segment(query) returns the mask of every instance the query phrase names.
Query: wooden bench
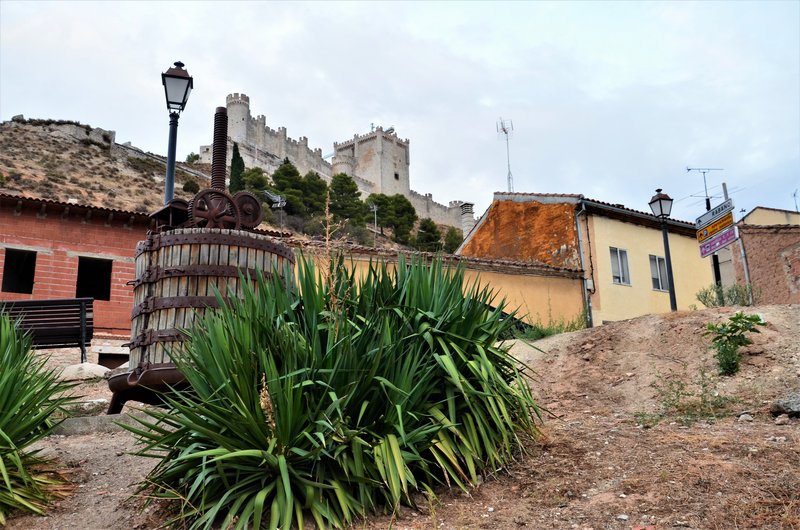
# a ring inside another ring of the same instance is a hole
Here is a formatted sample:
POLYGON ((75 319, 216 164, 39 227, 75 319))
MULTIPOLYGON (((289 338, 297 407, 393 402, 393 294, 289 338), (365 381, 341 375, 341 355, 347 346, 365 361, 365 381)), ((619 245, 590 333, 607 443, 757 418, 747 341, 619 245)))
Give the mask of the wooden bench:
POLYGON ((88 361, 86 347, 90 345, 93 335, 93 298, 74 298, 72 299, 35 300, 0 301, 0 312, 8 315, 12 321, 20 321, 20 329, 31 336, 33 348, 50 348, 81 347, 81 363, 88 361))

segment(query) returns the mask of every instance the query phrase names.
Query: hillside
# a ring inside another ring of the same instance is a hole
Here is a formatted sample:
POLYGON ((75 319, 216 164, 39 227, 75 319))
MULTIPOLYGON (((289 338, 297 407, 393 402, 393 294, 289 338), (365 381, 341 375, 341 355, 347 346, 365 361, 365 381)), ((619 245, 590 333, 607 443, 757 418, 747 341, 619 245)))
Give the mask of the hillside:
MULTIPOLYGON (((70 122, 51 120, 13 120, 0 125, 0 193, 16 193, 39 198, 147 213, 154 211, 163 203, 165 164, 162 157, 114 143, 114 132, 70 122)), ((201 181, 211 177, 204 177, 200 168, 181 168, 180 163, 176 172, 175 196, 189 200, 192 196, 181 189, 187 180, 196 180, 201 187, 208 186, 201 181), (201 174, 192 176, 187 170, 201 174)))
MULTIPOLYGON (((535 371, 530 385, 540 404, 550 410, 542 423, 543 438, 526 446, 527 453, 508 469, 498 470, 471 494, 441 489, 438 504, 419 496, 417 509, 402 508, 396 519, 382 515, 353 525, 356 529, 500 529, 658 530, 667 528, 708 529, 800 529, 800 418, 776 418, 770 410, 775 400, 800 392, 800 306, 765 306, 753 308, 768 323, 745 350, 741 372, 732 377, 717 377, 704 329, 708 322, 723 322, 735 311, 730 308, 653 315, 547 338, 533 344, 513 341, 511 352, 535 371)), ((166 515, 153 506, 142 512, 143 498, 132 497, 135 482, 142 480, 155 462, 130 455, 136 444, 129 434, 120 431, 49 437, 42 449, 68 467, 76 488, 73 495, 59 503, 46 518, 27 516, 10 519, 9 530, 156 528, 166 515)), ((96 398, 109 395, 104 381, 80 387, 81 393, 96 398)))

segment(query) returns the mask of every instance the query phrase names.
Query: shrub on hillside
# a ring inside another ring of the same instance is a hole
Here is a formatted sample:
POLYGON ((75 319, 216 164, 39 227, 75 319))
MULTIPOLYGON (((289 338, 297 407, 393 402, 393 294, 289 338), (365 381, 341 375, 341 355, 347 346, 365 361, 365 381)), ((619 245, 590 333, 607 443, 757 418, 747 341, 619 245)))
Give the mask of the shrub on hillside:
POLYGON ((512 322, 488 304, 494 293, 465 283, 463 270, 447 271, 438 259, 431 264, 398 262, 396 271, 372 263, 366 273, 347 272, 340 257, 325 270, 317 270, 310 259, 302 259, 297 272, 265 279, 205 318, 193 331, 186 352, 174 354, 175 363, 191 384, 191 389, 167 396, 169 410, 149 410, 140 427, 129 427, 146 447, 139 453, 161 459, 148 478, 156 497, 174 499, 182 508, 174 523, 191 528, 302 528, 305 517, 310 516, 319 528, 346 527, 356 518, 377 510, 396 511, 400 503, 413 505, 413 494, 451 485, 465 490, 477 484, 482 473, 493 473, 507 463, 521 447, 519 435, 537 435, 535 420, 539 413, 517 361, 496 344, 512 322))

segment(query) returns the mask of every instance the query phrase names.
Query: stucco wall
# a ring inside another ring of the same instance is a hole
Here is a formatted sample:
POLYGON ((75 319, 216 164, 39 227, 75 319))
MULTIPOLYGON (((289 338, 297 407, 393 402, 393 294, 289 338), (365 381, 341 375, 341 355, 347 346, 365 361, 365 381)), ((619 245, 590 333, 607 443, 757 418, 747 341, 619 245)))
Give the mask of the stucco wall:
MULTIPOLYGON (((661 230, 593 215, 588 218, 589 234, 592 250, 593 277, 595 292, 592 296, 592 308, 595 325, 608 321, 627 319, 646 314, 670 311, 669 294, 665 291, 653 290, 649 259, 650 254, 664 258, 664 248, 661 230), (630 275, 630 285, 613 284, 611 266, 610 247, 627 250, 630 275)), ((669 239, 678 310, 686 310, 698 305, 695 295, 699 290, 713 284, 713 273, 710 258, 700 258, 699 246, 695 238, 669 233, 669 239)))
MULTIPOLYGON (((505 298, 506 302, 505 311, 510 313, 516 309, 518 318, 533 324, 567 323, 583 316, 583 302, 581 296, 582 285, 580 278, 573 278, 539 275, 531 273, 517 273, 506 271, 489 271, 465 264, 465 286, 469 286, 476 280, 483 286, 487 286, 495 292, 497 302, 505 298)), ((346 259, 346 267, 354 264, 357 270, 363 275, 368 269, 371 258, 357 255, 346 259)), ((396 265, 396 256, 391 258, 373 257, 373 260, 386 260, 390 268, 396 265)), ((323 254, 313 256, 321 266, 326 266, 327 260, 323 254)))
POLYGON ((756 207, 742 219, 743 223, 749 225, 793 225, 800 226, 800 213, 782 210, 760 207, 756 207))
POLYGON ((494 200, 480 227, 460 251, 460 255, 487 258, 526 261, 538 261, 556 267, 580 268, 577 234, 574 218, 574 204, 564 202, 545 204, 534 201, 521 202, 494 200))
POLYGON ((138 222, 132 226, 126 224, 126 218, 117 217, 108 222, 108 216, 94 215, 87 221, 85 217, 72 214, 63 215, 63 207, 49 206, 43 216, 40 210, 23 208, 18 212, 4 204, 0 208, 0 279, 5 265, 5 249, 9 248, 36 252, 36 259, 33 292, 29 294, 0 292, 0 300, 75 298, 79 257, 113 259, 110 301, 98 300, 94 301, 94 319, 95 333, 130 336, 130 316, 132 305, 132 288, 125 283, 136 278, 133 261, 136 243, 145 237, 147 225, 138 222))

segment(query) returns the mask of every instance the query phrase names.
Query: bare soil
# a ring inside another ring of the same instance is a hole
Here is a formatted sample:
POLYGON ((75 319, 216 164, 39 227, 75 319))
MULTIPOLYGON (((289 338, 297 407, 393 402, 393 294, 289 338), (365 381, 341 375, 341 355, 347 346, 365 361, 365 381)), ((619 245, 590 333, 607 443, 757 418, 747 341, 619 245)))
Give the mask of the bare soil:
MULTIPOLYGON (((544 417, 541 440, 530 442, 516 463, 497 472, 469 494, 443 490, 435 504, 421 498, 417 509, 403 508, 396 516, 375 516, 353 527, 368 529, 639 529, 685 528, 704 529, 800 529, 800 418, 779 426, 769 411, 774 400, 800 390, 800 306, 760 306, 747 312, 759 312, 767 324, 746 349, 740 373, 732 377, 717 377, 708 337, 701 335, 707 323, 724 321, 735 311, 729 308, 648 316, 548 338, 531 344, 515 340, 511 351, 537 372, 531 386, 541 405, 550 411, 544 417), (688 412, 660 417, 665 405, 694 403, 700 394, 715 404, 711 413, 688 412), (698 387, 703 368, 709 377, 698 387), (746 412, 753 421, 738 419, 746 412)), ((136 447, 133 438, 125 432, 50 437, 42 447, 67 467, 75 487, 73 495, 55 504, 48 517, 19 516, 10 520, 8 529, 146 529, 159 527, 165 516, 155 507, 143 510, 143 498, 133 496, 135 484, 143 480, 155 462, 128 454, 136 447)), ((84 387, 93 398, 105 391, 98 385, 84 387)))

